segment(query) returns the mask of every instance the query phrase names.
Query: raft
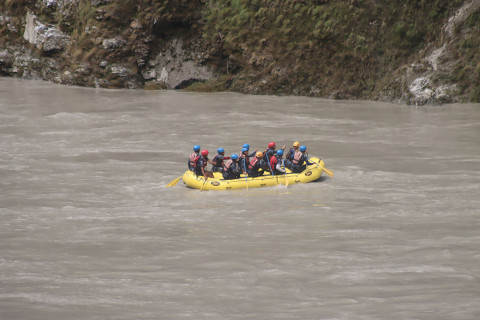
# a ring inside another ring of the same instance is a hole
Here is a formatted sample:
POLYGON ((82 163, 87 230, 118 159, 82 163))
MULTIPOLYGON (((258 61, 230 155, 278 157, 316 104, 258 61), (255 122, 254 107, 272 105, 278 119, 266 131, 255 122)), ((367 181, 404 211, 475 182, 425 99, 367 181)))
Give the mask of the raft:
POLYGON ((193 172, 188 170, 183 174, 182 179, 185 185, 189 187, 206 191, 209 190, 225 190, 236 189, 257 188, 282 185, 290 185, 298 183, 306 183, 318 180, 324 171, 324 161, 316 157, 312 157, 308 160, 314 164, 310 165, 307 165, 306 169, 300 173, 294 173, 287 169, 287 174, 276 175, 272 176, 269 172, 265 172, 263 176, 255 177, 249 177, 242 174, 240 178, 236 179, 228 180, 223 179, 222 174, 218 172, 213 173, 215 178, 210 178, 205 181, 204 176, 198 176, 193 172))

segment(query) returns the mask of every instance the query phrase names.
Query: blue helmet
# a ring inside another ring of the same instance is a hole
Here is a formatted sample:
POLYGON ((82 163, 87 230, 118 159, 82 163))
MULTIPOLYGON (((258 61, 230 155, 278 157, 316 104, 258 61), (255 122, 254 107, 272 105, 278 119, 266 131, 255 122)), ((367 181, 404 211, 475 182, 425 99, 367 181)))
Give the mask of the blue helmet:
POLYGON ((283 156, 284 153, 283 150, 279 149, 281 150, 279 150, 276 152, 278 156, 283 156))
POLYGON ((195 145, 193 148, 194 151, 197 152, 202 148, 198 145, 195 145))
POLYGON ((250 150, 248 148, 244 147, 242 150, 242 154, 243 152, 247 152, 250 150))
POLYGON ((224 153, 224 149, 222 148, 218 148, 217 151, 219 153, 224 153))
POLYGON ((247 150, 248 151, 250 147, 250 145, 248 144, 243 144, 242 148, 246 148, 247 150))
POLYGON ((301 152, 305 152, 307 149, 307 147, 303 145, 302 146, 301 145, 299 149, 301 152))
POLYGON ((237 160, 238 159, 238 155, 236 154, 232 154, 231 157, 232 160, 237 160))

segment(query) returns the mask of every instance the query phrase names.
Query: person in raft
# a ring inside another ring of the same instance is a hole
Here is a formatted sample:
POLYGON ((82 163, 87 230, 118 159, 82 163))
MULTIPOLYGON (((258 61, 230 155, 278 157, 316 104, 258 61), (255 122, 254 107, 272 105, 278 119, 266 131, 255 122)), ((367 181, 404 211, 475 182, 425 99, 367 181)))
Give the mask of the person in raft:
POLYGON ((199 156, 200 158, 200 151, 201 147, 199 145, 195 145, 193 148, 194 153, 190 154, 188 162, 188 168, 190 171, 194 171, 195 164, 198 159, 199 156))
POLYGON ((223 178, 226 180, 236 179, 240 178, 240 168, 238 164, 239 160, 239 156, 236 154, 232 154, 229 160, 227 160, 223 168, 223 178))
POLYGON ((306 165, 310 165, 314 164, 307 160, 309 159, 305 153, 308 147, 304 146, 300 146, 298 150, 294 153, 294 158, 291 162, 291 166, 290 167, 291 171, 295 173, 299 173, 305 170, 306 169, 306 165))
MULTIPOLYGON (((268 145, 268 147, 265 151, 262 161, 262 166, 265 170, 269 170, 270 172, 270 168, 269 163, 272 156, 274 156, 274 155, 276 151, 276 143, 274 142, 270 142, 268 145)), ((286 147, 287 146, 284 146, 280 149, 283 151, 286 147)))
POLYGON ((273 173, 273 175, 285 174, 285 169, 280 166, 283 164, 283 160, 282 158, 284 153, 283 150, 278 150, 271 158, 270 163, 273 173))
POLYGON ((263 156, 263 152, 257 152, 255 156, 250 162, 247 168, 247 172, 248 176, 253 177, 257 177, 263 175, 264 171, 262 168, 261 161, 263 156))
POLYGON ((254 157, 257 151, 258 151, 257 147, 253 152, 249 154, 249 150, 250 146, 249 144, 243 144, 241 154, 239 158, 239 164, 244 174, 246 174, 246 170, 250 162, 250 158, 254 157))
POLYGON ((202 150, 201 152, 201 156, 199 157, 198 158, 195 164, 194 171, 197 176, 203 176, 206 180, 209 178, 214 178, 213 173, 210 171, 206 170, 206 168, 208 161, 208 154, 209 154, 208 150, 202 150))
POLYGON ((212 165, 212 172, 223 172, 224 160, 227 160, 231 158, 229 157, 224 157, 224 152, 225 152, 223 148, 218 148, 217 151, 217 153, 211 162, 209 161, 212 165))
POLYGON ((294 156, 295 152, 299 149, 300 145, 300 142, 296 141, 293 144, 292 148, 289 150, 285 157, 285 165, 286 167, 290 167, 291 166, 291 162, 294 158, 294 156))

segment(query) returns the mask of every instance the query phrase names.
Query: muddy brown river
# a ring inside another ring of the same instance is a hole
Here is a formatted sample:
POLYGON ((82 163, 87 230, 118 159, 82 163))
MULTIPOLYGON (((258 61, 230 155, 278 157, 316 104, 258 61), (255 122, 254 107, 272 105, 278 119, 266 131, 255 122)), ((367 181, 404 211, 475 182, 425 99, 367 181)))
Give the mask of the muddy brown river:
POLYGON ((0 77, 0 320, 190 319, 205 320, 279 319, 392 320, 401 319, 480 320, 480 104, 457 104, 438 107, 417 107, 365 101, 338 101, 300 97, 251 96, 232 93, 190 93, 174 91, 107 90, 64 86, 43 82, 0 77), (246 190, 201 192, 179 184, 171 189, 164 186, 186 170, 187 157, 196 143, 213 153, 222 146, 227 154, 238 153, 245 142, 261 150, 271 141, 289 147, 296 139, 309 148, 310 155, 321 157, 334 176, 326 176, 314 183, 246 190))

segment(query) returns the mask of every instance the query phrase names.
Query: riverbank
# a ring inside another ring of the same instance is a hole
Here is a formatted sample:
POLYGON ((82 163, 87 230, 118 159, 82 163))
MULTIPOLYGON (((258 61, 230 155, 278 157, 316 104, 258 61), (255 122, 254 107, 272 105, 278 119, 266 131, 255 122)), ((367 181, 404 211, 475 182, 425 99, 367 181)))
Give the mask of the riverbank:
POLYGON ((7 1, 0 8, 0 75, 52 81, 58 83, 107 88, 184 89, 196 91, 233 91, 254 94, 299 95, 343 99, 365 99, 422 105, 458 102, 480 102, 480 54, 477 49, 480 42, 480 0, 442 0, 429 3, 414 1, 388 3, 369 0, 321 1, 307 0, 303 1, 209 0, 183 1, 83 0, 69 1, 63 0, 7 1))

